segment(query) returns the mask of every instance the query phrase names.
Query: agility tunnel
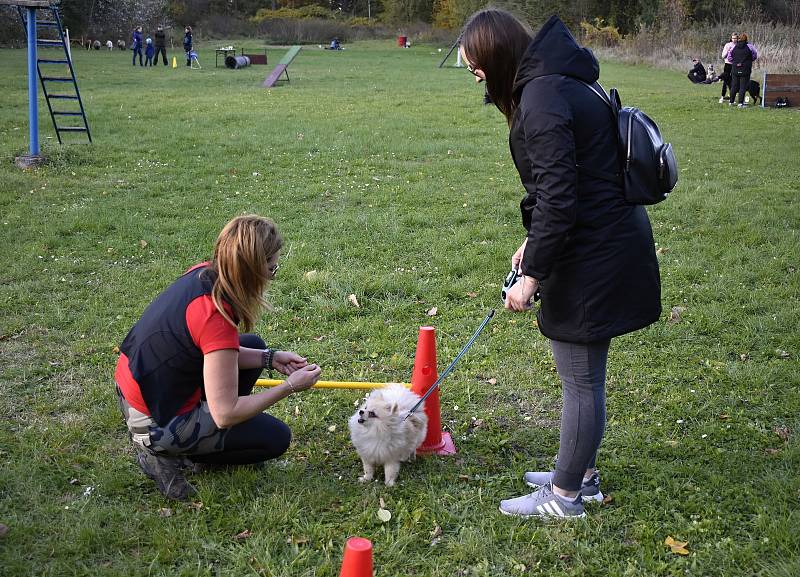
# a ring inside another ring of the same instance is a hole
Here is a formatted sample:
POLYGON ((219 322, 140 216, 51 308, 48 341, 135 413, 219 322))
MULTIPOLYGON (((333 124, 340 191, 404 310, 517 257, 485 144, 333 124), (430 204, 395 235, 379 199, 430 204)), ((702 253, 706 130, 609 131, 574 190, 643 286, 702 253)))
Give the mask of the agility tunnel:
POLYGON ((225 66, 230 69, 238 69, 243 68, 249 66, 251 62, 249 57, 245 55, 230 55, 225 58, 225 66))

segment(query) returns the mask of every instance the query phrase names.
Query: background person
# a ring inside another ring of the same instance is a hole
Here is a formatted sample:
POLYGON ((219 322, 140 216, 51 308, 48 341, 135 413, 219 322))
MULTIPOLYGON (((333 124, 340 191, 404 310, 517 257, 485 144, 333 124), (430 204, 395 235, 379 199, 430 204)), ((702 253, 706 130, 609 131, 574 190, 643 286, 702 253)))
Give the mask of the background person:
POLYGON ((507 307, 520 312, 531 308, 530 300, 538 292, 542 301, 537 317, 540 331, 549 339, 564 394, 556 471, 528 472, 523 479, 537 492, 500 502, 501 513, 524 517, 575 517, 584 515, 583 498, 602 498, 594 462, 605 428, 605 380, 608 351, 612 338, 644 327, 658 320, 661 312, 659 271, 650 223, 644 207, 626 203, 620 183, 590 176, 583 169, 614 174, 619 166, 617 126, 607 105, 583 83, 596 83, 600 66, 590 50, 580 47, 562 21, 553 15, 533 38, 527 27, 507 12, 489 8, 473 15, 465 26, 462 38, 462 56, 470 72, 485 82, 492 100, 509 122, 511 154, 526 192, 520 206, 527 237, 512 258, 512 267, 521 269, 523 277, 509 292, 507 307))
POLYGON ((249 464, 276 458, 287 450, 291 435, 288 425, 263 411, 290 394, 309 389, 319 378, 321 369, 295 353, 270 349, 257 334, 238 334, 237 325, 249 332, 266 306, 263 293, 276 272, 282 240, 272 220, 248 214, 232 219, 218 235, 212 260, 194 266, 154 299, 123 341, 115 375, 120 407, 138 453, 137 464, 167 498, 185 500, 193 491, 181 469, 187 457, 191 463, 220 464, 249 464), (252 395, 252 390, 262 369, 274 369, 288 376, 283 384, 252 395))
POLYGON ((158 26, 154 36, 155 53, 154 56, 154 65, 158 63, 159 55, 162 56, 164 66, 168 66, 168 61, 166 51, 166 37, 163 26, 158 26))
POLYGON ((185 26, 185 32, 183 42, 183 46, 186 56, 186 65, 191 67, 191 54, 193 46, 193 41, 192 30, 191 26, 185 26))
POLYGON ((738 41, 739 37, 737 32, 731 33, 730 41, 724 45, 721 56, 722 56, 724 63, 723 73, 720 76, 723 83, 721 91, 720 103, 725 102, 727 93, 731 86, 731 76, 732 62, 730 53, 731 51, 738 41))
POLYGON ((132 37, 132 44, 131 48, 133 52, 133 56, 132 63, 135 67, 136 63, 136 59, 137 53, 139 58, 139 65, 143 67, 142 41, 143 43, 142 28, 143 27, 139 26, 134 29, 132 37))
POLYGON ((730 95, 730 105, 734 105, 737 93, 739 97, 739 107, 746 107, 745 95, 750 85, 750 78, 752 71, 752 64, 757 58, 757 52, 753 46, 748 43, 748 37, 746 33, 742 33, 739 37, 739 40, 729 53, 732 61, 732 77, 730 95))
POLYGON ((145 41, 146 48, 145 49, 145 66, 153 66, 153 62, 154 48, 152 39, 148 36, 145 41))
POLYGON ((693 67, 689 71, 688 76, 689 80, 693 83, 704 83, 707 78, 707 74, 706 70, 701 61, 694 57, 692 60, 693 67))

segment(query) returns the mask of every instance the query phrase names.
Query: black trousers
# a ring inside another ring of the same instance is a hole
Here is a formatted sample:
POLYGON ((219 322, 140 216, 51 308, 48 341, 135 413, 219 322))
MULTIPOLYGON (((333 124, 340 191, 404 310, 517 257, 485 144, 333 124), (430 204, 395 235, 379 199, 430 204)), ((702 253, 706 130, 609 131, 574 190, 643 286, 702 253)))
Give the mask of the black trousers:
POLYGON ((742 104, 745 102, 745 94, 750 83, 750 75, 749 73, 744 76, 737 76, 735 73, 732 77, 732 82, 730 94, 730 103, 735 103, 737 93, 739 96, 739 103, 742 104))
POLYGON ((722 83, 721 97, 725 97, 728 91, 731 87, 731 78, 732 64, 726 63, 725 62, 723 72, 720 76, 722 83))
POLYGON ((156 47, 155 49, 154 64, 158 64, 159 54, 162 56, 164 66, 167 66, 168 64, 167 56, 165 47, 156 47))

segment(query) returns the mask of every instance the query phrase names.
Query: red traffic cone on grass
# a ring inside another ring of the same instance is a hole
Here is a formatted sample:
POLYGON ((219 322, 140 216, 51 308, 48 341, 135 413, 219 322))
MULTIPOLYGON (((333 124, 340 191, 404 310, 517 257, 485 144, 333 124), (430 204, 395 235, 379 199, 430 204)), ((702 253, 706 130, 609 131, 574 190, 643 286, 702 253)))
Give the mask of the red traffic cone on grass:
MULTIPOLYGON (((438 377, 437 368, 435 333, 434 327, 420 327, 413 371, 411 381, 411 391, 422 397, 436 381, 438 377)), ((417 454, 434 453, 441 455, 456 454, 456 449, 450 433, 442 431, 439 390, 435 389, 427 398, 424 405, 425 411, 428 417, 428 425, 426 437, 422 444, 417 450, 417 454)))
POLYGON ((352 537, 347 540, 345 547, 344 554, 339 577, 373 577, 372 548, 372 543, 367 539, 359 537, 352 537))

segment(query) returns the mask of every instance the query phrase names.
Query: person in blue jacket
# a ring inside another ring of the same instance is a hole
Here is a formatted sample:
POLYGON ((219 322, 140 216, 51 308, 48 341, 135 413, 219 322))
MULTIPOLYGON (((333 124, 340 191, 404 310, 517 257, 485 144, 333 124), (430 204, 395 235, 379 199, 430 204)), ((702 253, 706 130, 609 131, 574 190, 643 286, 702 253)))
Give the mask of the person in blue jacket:
POLYGON ((136 65, 136 57, 138 53, 140 67, 143 66, 142 53, 142 28, 143 27, 139 26, 134 29, 132 39, 132 44, 131 48, 133 51, 133 56, 132 65, 136 65))
POLYGON ((192 30, 191 26, 185 26, 185 33, 183 41, 183 47, 186 54, 186 65, 191 67, 191 55, 193 44, 192 30))

